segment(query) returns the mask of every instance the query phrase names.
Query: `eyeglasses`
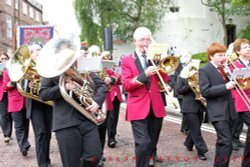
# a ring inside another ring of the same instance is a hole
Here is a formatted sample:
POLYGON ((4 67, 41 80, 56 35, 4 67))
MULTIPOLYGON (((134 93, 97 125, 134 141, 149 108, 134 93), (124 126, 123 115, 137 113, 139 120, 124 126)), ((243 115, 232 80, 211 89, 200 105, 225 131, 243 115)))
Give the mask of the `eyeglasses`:
POLYGON ((1 58, 2 62, 4 60, 8 60, 8 58, 6 57, 1 58))
POLYGON ((149 38, 139 38, 141 39, 137 39, 137 41, 142 42, 144 42, 151 43, 151 39, 149 38))

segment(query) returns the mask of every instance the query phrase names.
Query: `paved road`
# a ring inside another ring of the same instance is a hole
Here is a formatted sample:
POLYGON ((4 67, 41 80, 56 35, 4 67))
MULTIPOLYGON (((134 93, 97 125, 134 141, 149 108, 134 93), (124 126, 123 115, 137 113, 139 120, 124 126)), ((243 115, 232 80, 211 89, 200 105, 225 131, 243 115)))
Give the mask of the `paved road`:
MULTIPOLYGON (((164 162, 160 164, 156 164, 156 167, 166 167, 164 166, 173 167, 213 167, 214 148, 215 144, 216 136, 213 130, 210 126, 203 126, 203 130, 202 133, 210 151, 206 154, 209 160, 205 161, 201 161, 197 159, 196 152, 195 148, 192 152, 187 151, 183 145, 183 142, 186 136, 180 132, 180 117, 177 117, 172 114, 168 114, 164 121, 159 143, 158 148, 158 154, 163 158, 164 162)), ((105 147, 104 153, 107 158, 105 165, 105 167, 131 167, 135 166, 134 155, 134 146, 130 123, 125 121, 125 110, 126 106, 123 102, 121 109, 118 127, 118 132, 117 139, 118 143, 116 148, 112 149, 112 148, 105 147)), ((27 157, 23 157, 19 151, 17 145, 16 140, 14 134, 12 141, 8 144, 4 144, 2 136, 0 139, 0 167, 37 167, 36 161, 34 143, 34 138, 32 128, 31 128, 29 141, 30 140, 32 146, 31 147, 27 157)), ((51 145, 51 159, 53 167, 62 167, 59 154, 57 144, 53 134, 51 145)), ((239 152, 233 152, 231 163, 230 167, 239 167, 241 159, 242 152, 242 148, 239 152)), ((168 107, 167 110, 171 110, 168 107)), ((0 131, 0 137, 2 134, 0 131)))

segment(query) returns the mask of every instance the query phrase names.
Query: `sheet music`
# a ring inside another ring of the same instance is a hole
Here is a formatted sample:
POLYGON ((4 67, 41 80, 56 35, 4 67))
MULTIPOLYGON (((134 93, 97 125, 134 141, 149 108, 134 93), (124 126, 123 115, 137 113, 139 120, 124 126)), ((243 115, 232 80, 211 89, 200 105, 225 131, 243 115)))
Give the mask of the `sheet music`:
POLYGON ((80 57, 77 61, 77 69, 80 73, 89 72, 97 72, 102 71, 104 67, 103 68, 102 57, 98 56, 99 57, 82 57, 84 56, 80 57))
POLYGON ((240 68, 234 69, 234 70, 231 77, 232 77, 233 80, 237 79, 241 79, 248 78, 250 77, 250 68, 248 67, 246 68, 240 68))
POLYGON ((111 60, 102 60, 103 68, 106 69, 111 69, 115 66, 115 62, 111 60))
POLYGON ((167 44, 159 44, 153 43, 155 44, 150 44, 148 49, 148 53, 147 58, 150 59, 154 59, 156 55, 157 56, 164 57, 167 55, 168 48, 169 50, 169 45, 167 44))
POLYGON ((114 72, 117 74, 121 75, 122 69, 121 67, 116 67, 114 72))

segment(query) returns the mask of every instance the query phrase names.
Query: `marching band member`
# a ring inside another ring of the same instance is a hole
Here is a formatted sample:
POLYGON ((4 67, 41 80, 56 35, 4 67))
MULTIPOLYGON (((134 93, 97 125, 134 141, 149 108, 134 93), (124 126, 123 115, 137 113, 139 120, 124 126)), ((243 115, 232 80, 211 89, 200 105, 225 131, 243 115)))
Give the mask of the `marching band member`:
POLYGON ((226 60, 225 51, 226 53, 226 47, 217 42, 215 42, 208 46, 207 52, 209 61, 204 67, 199 70, 199 83, 202 96, 206 98, 207 104, 207 110, 209 122, 211 122, 215 129, 217 134, 216 149, 214 161, 214 167, 224 167, 229 166, 229 163, 232 151, 232 126, 233 122, 236 118, 236 113, 235 109, 234 104, 230 90, 235 87, 235 81, 229 81, 225 74, 225 72, 221 69, 226 60))
MULTIPOLYGON (((249 149, 250 143, 250 111, 246 104, 243 100, 243 95, 238 92, 234 90, 235 104, 236 111, 238 112, 238 116, 240 120, 244 120, 243 121, 247 126, 248 128, 246 141, 244 151, 244 157, 242 163, 242 167, 249 167, 250 165, 250 147, 249 149)), ((238 60, 234 62, 231 63, 234 63, 230 65, 230 68, 233 72, 233 69, 238 68, 243 68, 250 67, 250 44, 249 40, 241 38, 240 39, 236 39, 233 44, 234 48, 234 50, 237 54, 238 56, 238 60)), ((241 90, 248 96, 246 98, 250 99, 250 88, 249 88, 245 90, 241 90)))
POLYGON ((110 90, 107 96, 109 95, 110 97, 111 103, 112 101, 113 110, 110 110, 108 114, 107 122, 108 140, 108 146, 112 148, 114 148, 117 142, 115 137, 116 137, 117 132, 117 128, 119 116, 120 107, 120 103, 122 103, 122 97, 120 89, 121 82, 120 81, 120 74, 115 73, 115 71, 111 69, 110 69, 106 71, 111 76, 115 77, 115 81, 110 90))
MULTIPOLYGON (((8 95, 6 89, 6 87, 4 87, 3 80, 3 74, 6 69, 2 71, 1 70, 0 79, 0 106, 1 122, 2 120, 1 127, 3 132, 4 138, 5 143, 9 143, 11 139, 12 131, 12 119, 11 115, 8 111, 8 95)), ((2 54, 1 52, 0 59, 1 63, 6 63, 9 59, 9 57, 7 53, 3 52, 2 54)))
MULTIPOLYGON (((158 137, 161 126, 158 126, 158 122, 162 121, 163 117, 167 115, 164 106, 164 101, 162 97, 158 83, 159 80, 156 74, 156 70, 159 70, 158 67, 152 66, 147 67, 146 56, 149 45, 152 41, 152 37, 151 32, 148 28, 144 27, 140 27, 135 30, 133 37, 133 41, 136 47, 134 52, 126 56, 122 59, 122 72, 121 77, 124 90, 128 92, 127 104, 126 113, 126 120, 131 122, 132 130, 134 138, 135 145, 136 165, 137 167, 154 166, 154 158, 150 157, 154 146, 154 140, 158 137)), ((164 81, 167 82, 169 77, 165 74, 162 74, 164 81)))
MULTIPOLYGON (((180 58, 180 62, 177 68, 174 73, 174 83, 178 82, 177 81, 177 79, 183 68, 184 67, 191 61, 192 57, 190 54, 182 52, 180 58)), ((183 96, 184 95, 179 94, 175 85, 173 85, 174 89, 174 97, 177 98, 178 101, 180 106, 180 112, 183 113, 183 110, 186 110, 182 108, 183 96)), ((187 121, 186 121, 184 116, 182 116, 182 121, 180 131, 186 134, 188 133, 188 128, 187 121)))
POLYGON ((16 86, 16 83, 10 80, 8 70, 5 70, 3 74, 3 81, 6 88, 6 90, 8 93, 8 112, 10 112, 14 123, 15 130, 17 142, 21 153, 22 153, 23 156, 27 156, 30 146, 30 144, 28 140, 29 134, 29 119, 26 118, 25 97, 20 94, 16 86))
POLYGON ((203 119, 203 114, 206 110, 206 109, 202 103, 200 102, 198 98, 203 98, 201 100, 205 99, 202 96, 199 97, 193 92, 192 87, 196 88, 198 90, 199 85, 197 85, 198 77, 198 67, 196 71, 197 72, 193 72, 191 68, 195 67, 191 61, 187 66, 184 67, 180 75, 178 76, 177 81, 175 87, 177 91, 178 94, 183 96, 182 101, 183 99, 182 105, 183 111, 182 109, 183 117, 185 118, 187 125, 189 128, 189 130, 184 144, 189 152, 193 150, 193 145, 195 145, 198 155, 199 159, 201 160, 205 160, 208 158, 204 155, 208 150, 207 146, 202 136, 201 131, 201 126, 203 119), (185 76, 185 73, 195 73, 193 74, 189 74, 192 75, 196 75, 196 80, 192 80, 185 76))
MULTIPOLYGON (((40 96, 42 100, 54 100, 53 130, 55 133, 58 144, 61 157, 62 161, 64 167, 86 167, 84 166, 92 167, 96 167, 98 163, 101 158, 103 153, 100 142, 97 125, 88 119, 76 109, 69 103, 65 101, 60 92, 59 83, 59 76, 49 78, 42 78, 41 85, 40 96)), ((92 72, 91 71, 90 76, 93 80, 95 93, 93 97, 92 104, 85 109, 91 112, 94 112, 101 107, 106 95, 107 88, 105 84, 96 73, 92 72)), ((75 85, 71 83, 66 83, 66 90, 75 90, 75 85)))
MULTIPOLYGON (((35 141, 36 155, 37 159, 38 167, 51 167, 50 154, 50 145, 52 129, 52 120, 53 110, 52 106, 39 102, 30 98, 26 98, 26 102, 27 116, 31 121, 34 132, 35 141)), ((42 48, 38 45, 35 44, 30 46, 31 57, 35 60, 41 49, 42 48)), ((29 88, 32 89, 33 83, 31 82, 33 81, 29 82, 29 88)))

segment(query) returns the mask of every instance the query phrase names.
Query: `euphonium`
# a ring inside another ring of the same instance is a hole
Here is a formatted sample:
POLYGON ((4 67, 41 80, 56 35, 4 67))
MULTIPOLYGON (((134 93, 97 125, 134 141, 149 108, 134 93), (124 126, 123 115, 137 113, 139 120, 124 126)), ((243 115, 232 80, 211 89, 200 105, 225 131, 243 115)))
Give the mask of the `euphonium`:
POLYGON ((54 102, 50 101, 42 101, 39 96, 40 84, 40 75, 37 73, 36 68, 36 64, 32 58, 31 59, 31 54, 29 49, 27 45, 24 45, 19 48, 16 51, 10 60, 9 64, 8 65, 9 76, 11 81, 16 82, 17 88, 21 95, 38 101, 52 106, 54 102), (32 83, 32 87, 30 88, 28 83, 32 83))
POLYGON ((202 97, 199 86, 199 80, 198 69, 197 64, 196 66, 193 62, 189 62, 183 69, 180 74, 180 77, 183 78, 188 79, 188 83, 193 92, 194 92, 196 99, 200 101, 204 107, 207 107, 206 99, 202 97))
POLYGON ((67 35, 69 36, 63 36, 51 39, 44 47, 41 51, 37 59, 37 69, 39 74, 45 78, 49 78, 61 75, 59 81, 59 85, 60 91, 64 99, 69 103, 87 118, 98 125, 103 123, 106 118, 106 113, 105 102, 103 105, 102 110, 100 109, 94 112, 84 109, 92 104, 92 98, 94 93, 93 84, 92 80, 90 79, 89 72, 81 73, 77 71, 76 67, 76 63, 75 63, 79 56, 80 52, 80 39, 72 34, 67 35), (70 83, 69 82, 74 84, 76 88, 72 91, 66 90, 66 83, 70 83))

